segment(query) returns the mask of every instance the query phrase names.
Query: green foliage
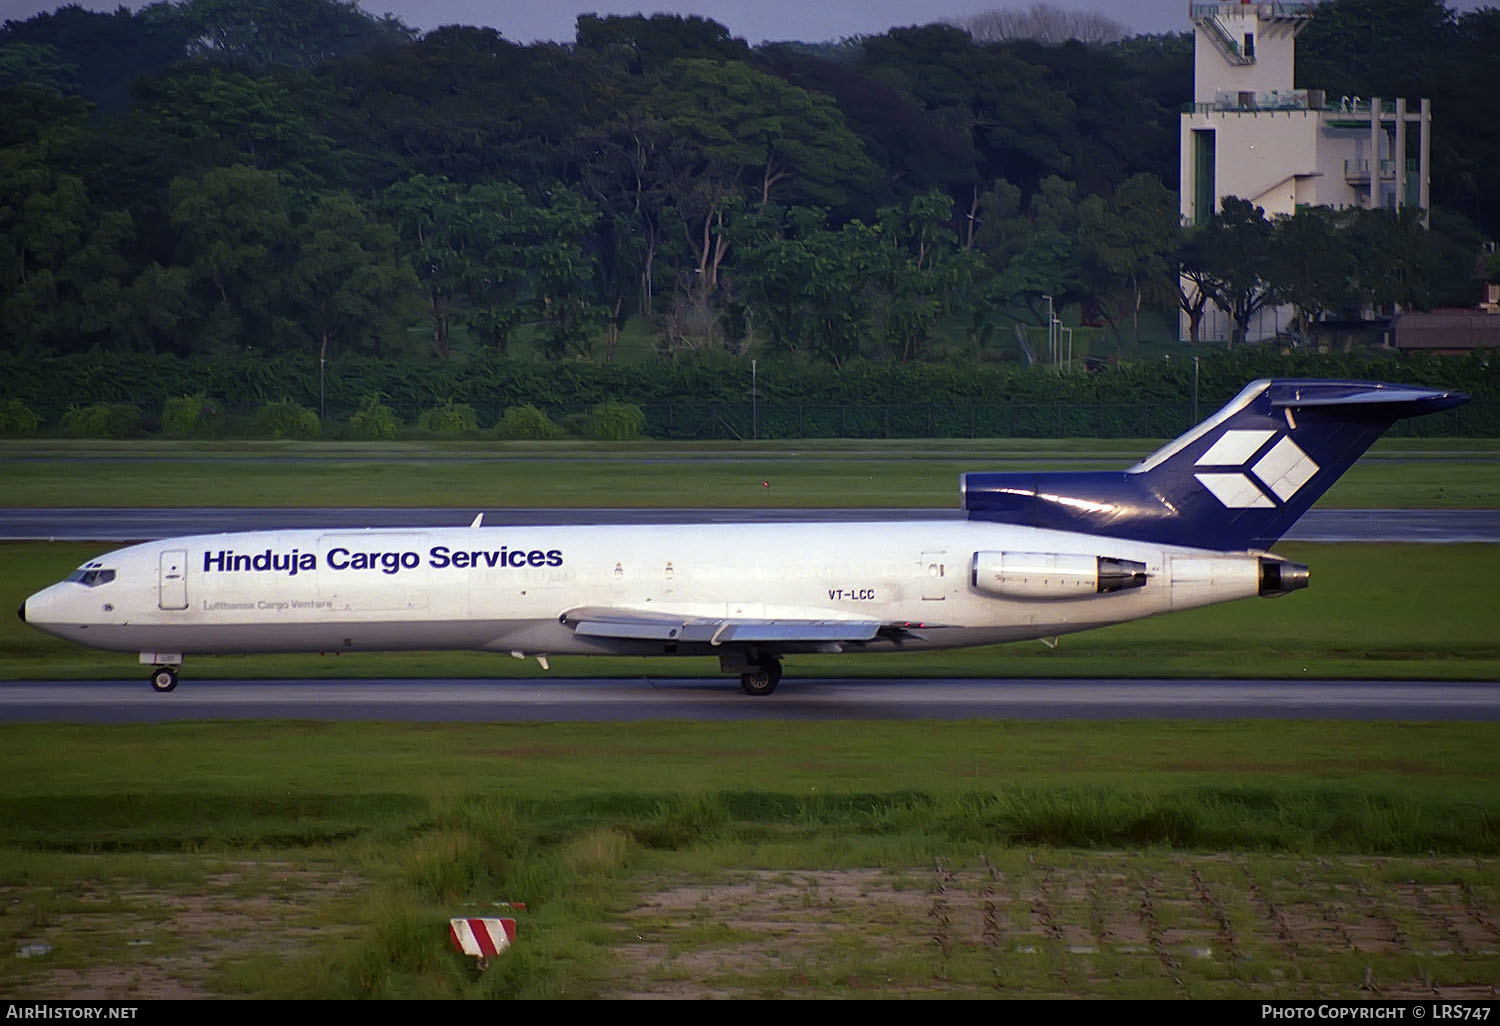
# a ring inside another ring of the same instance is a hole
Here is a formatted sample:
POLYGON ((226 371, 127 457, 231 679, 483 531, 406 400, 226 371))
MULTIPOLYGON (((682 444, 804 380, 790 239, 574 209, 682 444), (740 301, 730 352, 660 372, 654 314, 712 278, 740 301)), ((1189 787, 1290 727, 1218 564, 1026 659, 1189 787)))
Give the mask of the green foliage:
MULTIPOLYGON (((1335 377, 1458 388, 1475 400, 1447 415, 1402 422, 1397 432, 1491 436, 1500 429, 1492 404, 1500 399, 1500 362, 1483 356, 1451 358, 1383 352, 1322 354, 1260 346, 1190 349, 1184 345, 1167 357, 1126 362, 1087 374, 1058 375, 1049 368, 952 360, 941 363, 852 360, 839 369, 786 357, 760 359, 758 380, 763 437, 952 437, 1057 436, 1061 414, 1067 434, 1101 437, 1170 436, 1188 427, 1197 357, 1200 412, 1209 413, 1257 377, 1335 377), (1100 420, 1093 407, 1115 407, 1125 417, 1100 420), (1014 410, 1039 409, 1042 418, 1033 426, 1014 410), (894 420, 897 407, 918 410, 915 421, 894 420), (767 430, 772 407, 782 411, 774 433, 767 430), (812 408, 832 409, 831 420, 812 408)), ((527 406, 550 410, 561 423, 574 416, 580 434, 590 409, 610 399, 634 404, 646 412, 648 437, 690 437, 717 423, 735 424, 740 437, 750 437, 749 363, 722 355, 631 365, 568 362, 550 366, 484 352, 462 362, 396 361, 350 356, 329 363, 329 417, 348 418, 372 392, 403 422, 415 422, 436 395, 472 409, 527 406)), ((304 357, 214 359, 97 353, 54 356, 0 354, 0 399, 18 399, 49 423, 61 420, 66 405, 80 397, 159 409, 175 393, 203 394, 233 415, 284 398, 311 407, 317 401, 317 363, 304 357)))
POLYGON ((223 433, 225 426, 225 416, 221 403, 200 393, 194 395, 171 398, 164 403, 161 424, 161 434, 172 438, 207 438, 216 437, 223 433))
POLYGON ((494 428, 494 436, 501 440, 551 440, 562 436, 565 432, 549 418, 545 412, 529 403, 516 406, 508 407, 494 428))
POLYGON ((18 399, 8 399, 0 403, 0 436, 23 436, 35 433, 40 425, 40 418, 27 404, 18 399))
POLYGON ((584 423, 584 433, 586 437, 597 440, 625 441, 641 437, 645 433, 646 422, 645 413, 636 404, 611 401, 606 401, 593 407, 584 423))
POLYGON ((422 428, 436 437, 445 438, 456 438, 470 436, 476 433, 478 429, 475 408, 471 405, 448 400, 437 406, 424 411, 418 421, 422 428))
POLYGON ((258 436, 276 439, 312 439, 321 436, 321 425, 317 415, 314 411, 288 401, 265 403, 256 411, 253 418, 253 429, 258 436))
POLYGON ((99 402, 85 407, 71 406, 63 417, 63 427, 67 433, 78 437, 107 438, 115 439, 131 437, 141 432, 141 412, 138 407, 125 403, 107 403, 99 402))
MULTIPOLYGON (((1040 324, 1047 304, 1105 317, 1121 341, 1172 304, 1176 265, 1213 271, 1182 301, 1196 327, 1208 302, 1225 307, 1243 336, 1249 317, 1294 290, 1303 323, 1354 302, 1412 307, 1471 301, 1478 243, 1500 232, 1500 193, 1486 187, 1500 150, 1487 87, 1500 70, 1500 16, 1492 8, 1453 15, 1437 0, 1350 0, 1318 13, 1298 42, 1299 78, 1334 95, 1431 96, 1434 110, 1431 232, 1369 222, 1310 239, 1338 257, 1312 276, 1265 256, 1254 232, 1220 231, 1178 248, 1173 182, 1179 104, 1192 95, 1192 36, 1133 37, 1114 44, 983 43, 952 24, 905 28, 825 46, 749 46, 704 18, 583 16, 575 48, 509 43, 494 30, 449 25, 419 38, 395 18, 373 19, 352 0, 182 0, 99 15, 71 5, 0 30, 0 145, 0 347, 9 352, 188 353, 223 358, 427 355, 456 364, 519 346, 558 362, 612 361, 625 324, 649 325, 664 350, 784 356, 801 364, 939 360, 1007 335, 1014 317, 1040 324)), ((211 389, 231 410, 286 395, 306 405, 307 365, 249 395, 211 389)), ((381 386, 401 419, 444 394, 475 404, 478 395, 381 386)), ((333 381, 330 400, 345 415, 374 383, 333 381)), ((664 397, 590 387, 577 409, 616 395, 637 403, 664 397)), ((556 405, 551 397, 522 392, 501 400, 556 405)))
POLYGON ((373 440, 382 441, 395 439, 399 428, 398 420, 391 408, 382 403, 378 392, 367 395, 363 404, 350 418, 347 437, 357 440, 373 440))

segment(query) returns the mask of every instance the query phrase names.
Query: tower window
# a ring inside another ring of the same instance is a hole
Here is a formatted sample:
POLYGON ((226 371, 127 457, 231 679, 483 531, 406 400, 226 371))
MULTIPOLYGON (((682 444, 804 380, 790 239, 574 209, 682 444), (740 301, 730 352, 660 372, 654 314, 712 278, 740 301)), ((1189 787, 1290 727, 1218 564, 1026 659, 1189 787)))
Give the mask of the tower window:
POLYGON ((1243 52, 1246 58, 1255 58, 1255 39, 1254 35, 1250 33, 1246 33, 1243 38, 1243 52))
POLYGON ((1193 220, 1196 225, 1206 225, 1214 212, 1216 191, 1215 186, 1216 159, 1215 148, 1215 132, 1210 130, 1193 130, 1193 161, 1192 176, 1193 220))

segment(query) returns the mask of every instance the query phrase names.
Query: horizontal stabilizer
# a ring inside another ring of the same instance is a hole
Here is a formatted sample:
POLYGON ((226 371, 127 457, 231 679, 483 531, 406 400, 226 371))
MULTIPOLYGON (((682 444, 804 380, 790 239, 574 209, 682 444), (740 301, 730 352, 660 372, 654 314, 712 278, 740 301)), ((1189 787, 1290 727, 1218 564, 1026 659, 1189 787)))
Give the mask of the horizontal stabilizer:
POLYGON ((1463 393, 1375 382, 1305 379, 1255 381, 1214 415, 1128 470, 1111 472, 971 473, 962 477, 963 505, 971 519, 1218 550, 1269 549, 1392 423, 1399 419, 1440 411, 1468 401, 1463 393))
POLYGON ((875 638, 882 625, 876 620, 823 620, 696 617, 613 609, 579 609, 563 615, 563 622, 580 635, 609 638, 684 643, 770 643, 868 641, 875 638))

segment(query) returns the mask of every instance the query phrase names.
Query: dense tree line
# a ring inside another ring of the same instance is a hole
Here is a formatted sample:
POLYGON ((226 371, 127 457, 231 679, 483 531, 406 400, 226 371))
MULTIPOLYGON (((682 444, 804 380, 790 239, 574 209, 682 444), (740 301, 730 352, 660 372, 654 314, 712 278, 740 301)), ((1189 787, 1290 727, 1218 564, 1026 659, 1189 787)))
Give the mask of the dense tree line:
POLYGON ((70 7, 0 28, 0 339, 11 354, 119 351, 211 356, 393 357, 504 354, 522 337, 552 358, 609 361, 625 325, 643 317, 665 352, 728 351, 841 367, 862 361, 920 362, 940 350, 984 354, 1013 316, 1042 323, 1048 296, 1136 340, 1142 310, 1181 307, 1192 322, 1212 302, 1243 326, 1265 304, 1293 304, 1303 331, 1325 313, 1468 297, 1481 233, 1500 233, 1500 198, 1481 172, 1500 159, 1500 134, 1481 104, 1498 70, 1500 10, 1454 15, 1435 0, 1345 0, 1318 15, 1298 46, 1303 77, 1337 91, 1435 97, 1434 232, 1387 213, 1310 210, 1279 220, 1233 200, 1204 227, 1185 231, 1176 213, 1177 109, 1191 93, 1191 36, 1133 37, 1107 43, 980 42, 963 29, 935 23, 827 46, 748 46, 711 20, 665 17, 580 17, 576 45, 514 45, 492 30, 450 26, 420 36, 391 18, 372 19, 349 0, 181 0, 102 15, 70 7))

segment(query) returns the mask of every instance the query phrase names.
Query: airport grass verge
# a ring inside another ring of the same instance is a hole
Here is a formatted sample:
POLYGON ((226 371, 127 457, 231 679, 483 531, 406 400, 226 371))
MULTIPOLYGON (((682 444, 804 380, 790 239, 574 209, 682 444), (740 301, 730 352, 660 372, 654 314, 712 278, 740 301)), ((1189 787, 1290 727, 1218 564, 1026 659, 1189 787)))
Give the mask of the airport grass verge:
MULTIPOLYGON (((464 509, 665 507, 746 508, 952 508, 958 503, 958 475, 979 470, 1125 469, 1158 447, 1163 440, 1011 439, 696 443, 405 443, 0 441, 0 473, 8 482, 0 501, 4 507, 439 507, 464 509)), ((1500 439, 1383 439, 1320 499, 1320 508, 1500 508, 1500 439)))
MULTIPOLYGON (((0 727, 0 888, 7 900, 3 942, 14 950, 41 938, 55 949, 45 960, 0 959, 0 990, 32 997, 111 965, 118 980, 150 969, 186 994, 270 997, 611 997, 646 985, 624 969, 643 936, 677 953, 732 947, 753 925, 716 910, 739 880, 774 888, 818 867, 825 884, 874 871, 884 892, 913 891, 921 934, 892 932, 859 901, 791 888, 821 938, 797 958, 717 966, 709 991, 751 995, 807 986, 809 972, 829 994, 987 991, 1002 967, 1011 993, 1098 992, 1087 980, 1055 977, 1072 952, 1033 910, 1006 907, 1006 950, 986 953, 980 941, 944 945, 927 906, 966 903, 977 927, 982 887, 943 888, 943 872, 982 872, 1060 908, 1074 884, 1094 895, 1077 914, 1138 922, 1153 894, 1161 930, 1173 930, 1169 877, 1233 911, 1213 944, 1246 947, 1265 902, 1331 902, 1344 890, 1433 882, 1483 916, 1496 905, 1500 810, 1491 775, 1500 724, 1246 723, 697 723, 420 725, 276 723, 0 727), (522 922, 517 947, 482 974, 445 948, 448 916, 515 913, 522 922), (203 916, 235 935, 210 959, 183 957, 184 937, 203 916), (676 916, 656 896, 687 885, 701 898, 676 916), (880 979, 831 972, 841 958, 880 969, 880 979), (1091 851, 1109 871, 1069 869, 1091 851), (880 932, 888 934, 867 959, 852 954, 880 932), (525 912, 508 913, 499 902, 525 902, 525 912)), ((1142 997, 1179 995, 1174 975, 1208 997, 1240 975, 1270 972, 1222 955, 1169 974, 1144 937, 1145 960, 1112 984, 1142 997)), ((1410 970, 1393 955, 1351 960, 1336 944, 1297 949, 1299 980, 1333 980, 1350 992, 1370 964, 1383 982, 1410 970)), ((1477 945, 1437 966, 1456 982, 1496 967, 1477 945)), ((649 993, 677 986, 658 963, 649 993)))

